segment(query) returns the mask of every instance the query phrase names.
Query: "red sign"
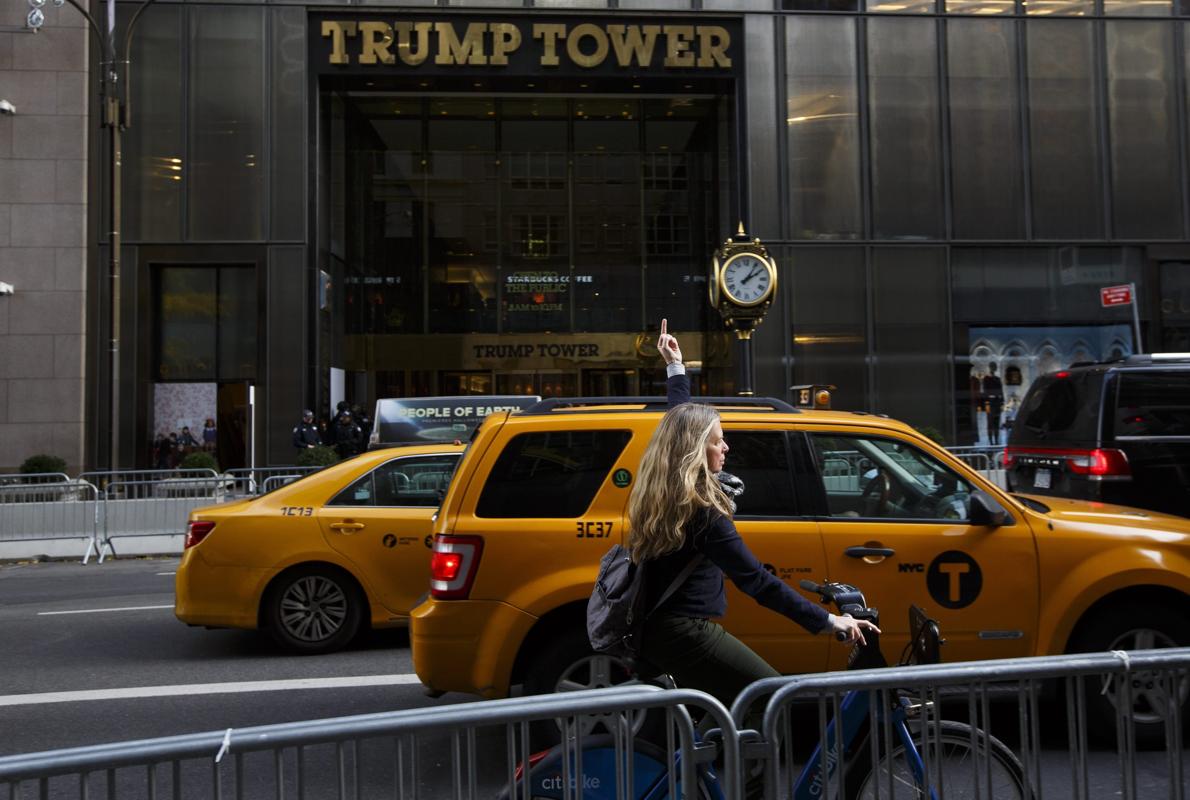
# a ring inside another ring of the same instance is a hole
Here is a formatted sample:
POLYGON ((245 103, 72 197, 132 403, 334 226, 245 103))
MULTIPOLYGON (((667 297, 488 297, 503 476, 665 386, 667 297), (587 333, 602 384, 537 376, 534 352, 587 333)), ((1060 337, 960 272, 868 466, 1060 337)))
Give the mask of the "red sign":
POLYGON ((1118 305, 1130 305, 1132 302, 1132 286, 1129 284, 1101 288, 1100 292, 1101 296, 1101 306, 1106 307, 1118 305))

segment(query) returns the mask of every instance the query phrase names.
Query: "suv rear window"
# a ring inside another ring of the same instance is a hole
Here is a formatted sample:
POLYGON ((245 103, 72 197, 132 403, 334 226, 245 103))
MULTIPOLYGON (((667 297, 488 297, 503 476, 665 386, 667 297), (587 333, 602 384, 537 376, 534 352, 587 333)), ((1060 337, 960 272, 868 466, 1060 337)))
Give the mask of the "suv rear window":
POLYGON ((1048 374, 1038 379, 1030 389, 1017 416, 1012 432, 1011 443, 1031 442, 1038 443, 1067 442, 1093 443, 1098 441, 1098 421, 1101 402, 1102 371, 1067 374, 1066 378, 1048 374))
POLYGON ((1169 371, 1159 372, 1129 371, 1120 373, 1114 435, 1118 437, 1141 436, 1190 436, 1190 371, 1169 371))
POLYGON ((631 437, 630 431, 585 430, 529 433, 515 436, 500 455, 481 493, 476 513, 479 518, 574 518, 584 513, 631 437))

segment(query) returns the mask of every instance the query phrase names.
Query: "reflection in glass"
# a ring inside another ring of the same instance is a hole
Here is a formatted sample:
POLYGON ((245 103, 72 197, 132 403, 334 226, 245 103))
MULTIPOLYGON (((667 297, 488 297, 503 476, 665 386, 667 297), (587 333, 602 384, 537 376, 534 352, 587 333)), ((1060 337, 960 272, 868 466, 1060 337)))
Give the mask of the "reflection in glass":
POLYGON ((1027 23, 1027 71, 1030 112, 1031 174, 1035 238, 1093 238, 1103 236, 1101 146, 1098 131, 1098 104, 1096 98, 1092 21, 1033 20, 1027 23))
POLYGON ((1024 238, 1023 171, 1020 149, 1015 24, 1012 20, 947 20, 948 49, 951 174, 954 237, 961 238, 1024 238))
POLYGON ((927 14, 936 12, 936 5, 934 0, 867 0, 867 11, 874 12, 912 14, 927 14))
POLYGON ((160 270, 158 277, 158 314, 159 326, 157 378, 161 380, 191 380, 214 379, 216 375, 216 326, 217 270, 205 267, 168 267, 160 270))
POLYGON ((848 247, 799 247, 787 249, 785 255, 777 254, 779 264, 784 266, 780 280, 788 282, 792 302, 794 371, 793 384, 835 384, 833 407, 844 409, 865 409, 869 407, 867 387, 867 284, 863 249, 848 247))
POLYGON ((190 89, 190 148, 194 162, 187 169, 190 185, 189 203, 190 237, 196 239, 250 240, 263 238, 265 161, 264 150, 265 77, 263 9, 255 7, 198 5, 189 9, 191 20, 190 89))
POLYGON ((792 229, 797 238, 857 238, 863 233, 860 207, 859 144, 854 18, 792 17, 787 22, 787 121, 792 229))
POLYGON ((257 343, 256 327, 259 318, 256 301, 256 272, 250 267, 219 267, 218 272, 218 310, 216 323, 218 334, 218 366, 217 375, 220 380, 252 380, 256 375, 257 343))
POLYGON ((1104 14, 1110 16, 1169 17, 1173 12, 1173 0, 1104 0, 1104 14))
POLYGON ((879 411, 918 427, 929 425, 942 432, 948 429, 946 403, 949 380, 949 347, 947 309, 949 295, 946 272, 946 252, 940 248, 875 248, 872 254, 873 295, 875 334, 875 395, 880 398, 879 411))
POLYGON ((946 0, 946 13, 951 14, 972 14, 985 16, 1014 14, 1016 10, 1015 0, 946 0))
POLYGON ((1121 238, 1172 238, 1181 236, 1182 220, 1180 168, 1173 51, 1173 30, 1166 22, 1112 21, 1106 23, 1107 84, 1111 150, 1112 182, 1113 234, 1121 238))
POLYGON ((1094 0, 1022 0, 1022 4, 1025 8, 1026 14, 1034 16, 1048 16, 1055 17, 1086 16, 1092 14, 1094 10, 1094 0))
POLYGON ((934 20, 874 18, 868 22, 872 196, 874 235, 878 238, 935 238, 941 236, 941 180, 936 35, 934 20))
POLYGON ((139 69, 130 88, 135 118, 124 134, 123 205, 124 235, 128 241, 149 240, 177 241, 181 239, 181 201, 185 183, 185 171, 182 123, 183 106, 181 49, 179 45, 182 7, 161 5, 149 8, 142 17, 131 43, 131 60, 134 65, 153 64, 152 69, 139 69))

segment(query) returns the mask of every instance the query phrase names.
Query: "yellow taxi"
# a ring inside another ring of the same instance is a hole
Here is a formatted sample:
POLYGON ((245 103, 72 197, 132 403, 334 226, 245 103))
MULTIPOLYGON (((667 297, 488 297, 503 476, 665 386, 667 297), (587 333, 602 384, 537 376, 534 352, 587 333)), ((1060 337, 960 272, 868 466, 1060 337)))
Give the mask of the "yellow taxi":
MULTIPOLYGON (((801 578, 854 583, 881 610, 884 650, 895 655, 908 638, 908 605, 919 604, 942 624, 946 661, 1190 645, 1190 519, 1111 505, 1008 493, 906 424, 867 413, 804 409, 760 398, 727 400, 719 408, 730 449, 725 468, 746 483, 734 521, 764 567, 796 589, 801 578)), ((430 693, 455 691, 502 698, 518 683, 529 693, 607 685, 631 678, 624 663, 589 650, 584 613, 600 559, 613 543, 625 543, 626 504, 642 454, 665 405, 611 400, 604 401, 546 401, 523 412, 489 416, 463 457, 435 522, 430 597, 412 611, 411 638, 415 671, 430 693)), ((726 628, 785 674, 842 668, 846 648, 829 636, 813 636, 728 585, 726 628)), ((1137 694, 1136 719, 1162 724, 1156 700, 1137 694)), ((1100 702, 1095 712, 1110 715, 1111 707, 1100 702)))
POLYGON ((281 646, 301 653, 323 653, 343 648, 365 625, 377 628, 407 625, 409 612, 428 587, 432 520, 464 448, 456 444, 438 444, 372 451, 330 467, 258 497, 197 509, 190 514, 184 552, 176 577, 175 616, 191 625, 267 630, 281 646))

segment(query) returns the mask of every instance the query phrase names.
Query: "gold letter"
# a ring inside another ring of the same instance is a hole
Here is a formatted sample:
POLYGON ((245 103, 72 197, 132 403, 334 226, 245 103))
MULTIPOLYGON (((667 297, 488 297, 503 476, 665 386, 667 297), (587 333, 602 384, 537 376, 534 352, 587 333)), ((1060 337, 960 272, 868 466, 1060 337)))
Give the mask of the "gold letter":
POLYGON ((660 25, 647 25, 643 26, 633 25, 629 27, 621 24, 610 24, 607 29, 619 66, 629 66, 634 58, 639 66, 646 67, 650 65, 657 35, 660 31, 660 25), (645 35, 642 40, 642 29, 645 35))
POLYGON ((577 25, 570 33, 567 40, 567 52, 570 60, 579 66, 587 68, 597 66, 603 62, 608 52, 608 40, 606 34, 599 26, 589 23, 577 25), (590 55, 584 54, 579 44, 584 37, 592 37, 596 42, 596 48, 590 55))
POLYGON ((361 51, 357 63, 364 64, 374 64, 378 62, 386 64, 394 64, 396 58, 388 51, 393 41, 393 31, 391 26, 383 22, 371 22, 365 21, 359 23, 359 31, 361 39, 361 51))
POLYGON ((350 62, 345 50, 345 36, 356 36, 356 22, 322 21, 321 33, 324 38, 328 36, 332 37, 332 50, 329 60, 330 64, 346 64, 350 62))
POLYGON ((487 58, 484 52, 484 33, 488 27, 486 23, 469 23, 461 43, 457 37, 452 23, 435 23, 435 29, 439 35, 439 45, 434 64, 445 65, 455 64, 482 65, 487 64, 487 58))
POLYGON ((397 22, 394 26, 397 36, 397 51, 400 58, 403 63, 414 67, 424 62, 429 54, 429 34, 433 24, 429 22, 410 23, 406 22, 397 22), (411 47, 411 31, 417 31, 417 43, 416 48, 411 47))
POLYGON ((721 26, 698 26, 697 31, 700 41, 698 63, 698 67, 710 67, 717 66, 727 68, 732 67, 732 62, 725 52, 730 45, 730 34, 721 26))
POLYGON ((533 38, 543 40, 543 52, 540 62, 541 66, 559 66, 559 61, 556 51, 557 40, 566 38, 566 26, 562 24, 534 24, 533 29, 533 38))
POLYGON ((522 41, 522 37, 518 27, 511 23, 491 23, 490 28, 493 35, 493 54, 490 59, 491 65, 505 65, 509 64, 507 54, 518 49, 522 41))
POLYGON ((663 28, 667 38, 667 55, 664 63, 664 67, 693 67, 695 62, 694 55, 689 49, 690 41, 694 35, 694 26, 686 25, 670 25, 663 28))

